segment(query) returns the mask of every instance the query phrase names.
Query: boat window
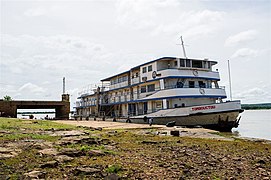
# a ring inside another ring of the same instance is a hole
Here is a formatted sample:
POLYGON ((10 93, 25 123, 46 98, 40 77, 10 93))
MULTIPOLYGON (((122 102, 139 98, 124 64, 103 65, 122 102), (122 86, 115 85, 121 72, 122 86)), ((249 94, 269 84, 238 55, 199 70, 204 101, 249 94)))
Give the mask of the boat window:
POLYGON ((147 86, 148 92, 156 91, 155 90, 155 84, 152 84, 147 86))
POLYGON ((174 65, 176 68, 177 64, 177 61, 174 61, 174 65))
POLYGON ((184 86, 183 82, 177 82, 176 86, 178 87, 176 88, 183 88, 183 84, 184 86))
POLYGON ((185 60, 181 59, 180 62, 180 67, 185 67, 185 60))
POLYGON ((186 62, 186 67, 191 67, 191 60, 187 59, 186 62))
POLYGON ((128 80, 128 76, 123 76, 122 78, 122 82, 124 82, 128 80))
POLYGON ((135 75, 135 77, 138 77, 138 72, 136 72, 135 75))
POLYGON ((211 63, 209 62, 207 62, 208 66, 208 69, 211 69, 211 63))
POLYGON ((143 73, 146 73, 147 72, 147 68, 145 67, 143 67, 143 73))
POLYGON ((202 88, 206 88, 206 84, 202 81, 197 82, 199 83, 199 87, 202 88))
POLYGON ((160 102, 156 102, 156 108, 158 109, 162 108, 162 103, 160 102))
POLYGON ((205 61, 203 61, 203 68, 207 68, 205 69, 209 68, 207 66, 207 62, 205 61))
POLYGON ((197 68, 202 68, 202 61, 192 61, 192 67, 197 68))
POLYGON ((148 72, 152 71, 152 65, 151 65, 149 66, 148 67, 148 72))
POLYGON ((146 86, 141 86, 141 93, 145 93, 146 91, 146 86))
POLYGON ((189 88, 194 88, 195 86, 195 82, 193 81, 189 81, 189 88))
POLYGON ((111 85, 117 84, 118 83, 118 79, 116 78, 111 80, 111 85))
POLYGON ((128 76, 120 76, 122 77, 118 77, 117 82, 119 83, 124 82, 128 80, 128 76))

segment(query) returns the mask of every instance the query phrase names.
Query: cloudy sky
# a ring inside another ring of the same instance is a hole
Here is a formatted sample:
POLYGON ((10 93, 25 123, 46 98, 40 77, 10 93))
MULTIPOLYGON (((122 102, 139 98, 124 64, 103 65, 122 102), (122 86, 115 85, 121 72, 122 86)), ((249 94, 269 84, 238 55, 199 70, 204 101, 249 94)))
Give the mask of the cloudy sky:
POLYGON ((165 56, 172 56, 183 57, 181 46, 179 46, 179 36, 183 36, 186 46, 187 56, 191 58, 208 58, 219 62, 214 69, 219 69, 221 77, 220 85, 227 86, 227 93, 229 89, 227 66, 227 59, 231 61, 233 99, 241 99, 243 103, 250 103, 271 102, 271 0, 207 1, 173 0, 115 0, 103 1, 99 0, 63 1, 46 1, 0 0, 1 4, 0 89, 0 99, 7 94, 14 99, 34 99, 59 100, 62 92, 62 78, 66 76, 66 89, 72 96, 72 106, 80 91, 87 85, 97 83, 101 79, 145 62, 165 56))

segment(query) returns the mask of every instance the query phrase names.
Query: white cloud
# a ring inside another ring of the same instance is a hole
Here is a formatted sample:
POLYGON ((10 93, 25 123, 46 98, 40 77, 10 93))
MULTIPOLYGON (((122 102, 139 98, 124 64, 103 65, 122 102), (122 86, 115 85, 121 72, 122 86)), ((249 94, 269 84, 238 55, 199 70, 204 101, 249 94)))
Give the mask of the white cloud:
POLYGON ((230 57, 233 58, 250 58, 248 59, 255 57, 257 57, 259 55, 260 51, 258 50, 256 50, 248 48, 241 48, 243 49, 239 49, 230 57))
POLYGON ((127 26, 126 25, 136 29, 141 29, 149 27, 154 26, 153 18, 155 18, 156 14, 154 9, 153 8, 152 3, 151 1, 137 0, 139 1, 123 0, 119 0, 116 5, 117 10, 118 14, 117 22, 121 25, 127 26))
POLYGON ((77 95, 77 94, 79 90, 79 88, 75 88, 73 89, 69 89, 68 88, 67 93, 73 95, 77 95))
POLYGON ((264 96, 268 94, 267 92, 260 88, 256 87, 251 89, 250 89, 246 91, 242 92, 237 95, 238 96, 241 98, 247 97, 250 96, 264 96))
MULTIPOLYGON (((127 70, 133 66, 138 64, 138 60, 144 60, 137 54, 130 54, 124 51, 114 52, 108 52, 103 45, 78 37, 60 35, 50 36, 36 36, 24 35, 14 36, 5 34, 7 35, 2 35, 2 45, 3 53, 1 53, 1 62, 0 60, 1 69, 5 74, 12 72, 9 77, 9 79, 25 84, 21 87, 17 84, 10 95, 17 98, 23 97, 32 99, 59 97, 55 95, 62 92, 62 77, 65 76, 67 81, 67 89, 71 89, 69 93, 76 94, 77 88, 89 83, 97 83, 101 79, 121 71, 127 70), (19 89, 19 93, 15 94, 16 90, 19 89), (42 96, 37 97, 38 94, 42 96)), ((5 82, 5 79, 0 79, 1 82, 5 82)), ((73 98, 77 98, 75 94, 73 98)))
POLYGON ((22 91, 33 93, 38 94, 46 92, 46 90, 42 87, 39 86, 35 84, 29 83, 27 83, 25 84, 18 89, 19 92, 24 92, 22 91))
POLYGON ((51 83, 49 81, 46 81, 42 82, 42 85, 49 85, 51 83))
POLYGON ((122 26, 133 29, 147 30, 153 35, 173 35, 175 36, 181 34, 187 38, 209 34, 217 30, 222 22, 225 12, 215 11, 210 10, 206 9, 202 10, 191 10, 185 8, 186 4, 183 4, 178 1, 170 0, 172 1, 145 1, 141 0, 137 1, 118 1, 117 5, 118 19, 118 23, 122 26))
POLYGON ((26 35, 16 36, 6 35, 2 35, 3 48, 6 49, 5 53, 1 54, 1 59, 4 59, 0 63, 7 66, 14 72, 21 72, 30 68, 34 68, 38 66, 40 68, 45 68, 49 70, 57 70, 60 72, 65 72, 67 68, 71 70, 77 68, 73 68, 75 64, 85 64, 85 66, 90 66, 92 62, 92 67, 96 59, 100 54, 104 54, 104 47, 99 44, 93 43, 88 40, 77 37, 73 37, 61 35, 57 36, 51 36, 47 37, 43 36, 34 36, 26 35))
POLYGON ((197 36, 197 37, 203 35, 210 34, 218 29, 219 25, 219 24, 222 20, 224 15, 224 12, 212 11, 208 10, 205 10, 201 11, 189 11, 180 13, 178 18, 173 22, 168 24, 169 23, 165 23, 158 25, 158 26, 152 33, 153 35, 166 34, 176 35, 181 33, 184 37, 189 38, 191 38, 197 36))
MULTIPOLYGON (((233 72, 235 67, 243 70, 243 76, 235 77, 233 82, 238 82, 238 86, 234 86, 239 91, 256 87, 256 82, 260 79, 266 83, 270 81, 270 50, 263 50, 270 46, 270 14, 267 8, 269 4, 256 2, 252 4, 243 2, 233 3, 210 3, 203 1, 161 0, 148 1, 144 0, 98 1, 86 1, 82 2, 70 1, 48 1, 34 2, 26 0, 22 3, 5 1, 1 14, 1 32, 7 34, 1 36, 0 71, 0 83, 12 85, 12 87, 8 87, 1 84, 0 95, 9 95, 13 97, 35 99, 59 99, 62 89, 62 77, 65 76, 67 81, 66 86, 74 93, 75 89, 91 83, 96 83, 101 79, 115 74, 152 59, 164 56, 176 56, 181 54, 181 47, 174 45, 181 34, 188 46, 187 51, 189 57, 194 58, 210 57, 210 59, 218 59, 218 64, 216 68, 220 68, 222 82, 227 75, 223 68, 226 63, 221 59, 228 59, 229 55, 241 61, 234 61, 233 72), (25 90, 18 92, 22 84, 26 84, 29 82, 42 88, 47 91, 39 95, 25 90), (244 70, 244 60, 252 57, 258 61, 250 61, 244 70), (231 47, 223 49, 223 44, 231 47), (253 76, 247 72, 254 72, 253 76), (254 71, 258 68, 262 71, 254 71), (253 44, 249 42, 255 40, 253 44)), ((247 96, 252 102, 253 96, 247 96)), ((253 98, 256 102, 259 97, 253 98)))
POLYGON ((246 43, 254 40, 255 39, 256 39, 257 34, 258 34, 256 30, 247 30, 231 36, 227 38, 225 42, 225 46, 234 46, 234 45, 246 43))
POLYGON ((47 10, 43 8, 42 8, 38 7, 40 8, 35 8, 26 10, 24 13, 25 17, 26 16, 32 17, 45 15, 47 12, 47 10))
POLYGON ((260 87, 255 87, 250 89, 249 89, 235 94, 234 97, 243 101, 242 103, 255 103, 270 102, 271 100, 271 96, 267 89, 259 88, 260 87))

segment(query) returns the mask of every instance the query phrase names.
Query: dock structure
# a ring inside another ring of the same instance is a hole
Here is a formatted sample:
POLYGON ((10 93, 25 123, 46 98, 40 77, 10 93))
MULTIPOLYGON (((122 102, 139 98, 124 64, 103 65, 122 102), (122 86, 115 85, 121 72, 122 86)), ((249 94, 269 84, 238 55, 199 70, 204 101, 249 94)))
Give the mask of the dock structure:
POLYGON ((14 100, 8 101, 0 100, 0 110, 1 116, 17 118, 17 109, 55 109, 55 118, 58 119, 69 119, 70 107, 69 94, 62 94, 62 100, 60 101, 26 101, 14 100))

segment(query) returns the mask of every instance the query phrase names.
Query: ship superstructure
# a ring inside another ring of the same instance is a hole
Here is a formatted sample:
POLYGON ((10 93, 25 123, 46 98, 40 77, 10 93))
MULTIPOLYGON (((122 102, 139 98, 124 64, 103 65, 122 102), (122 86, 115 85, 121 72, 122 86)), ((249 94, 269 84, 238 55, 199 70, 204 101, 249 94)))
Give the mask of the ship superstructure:
POLYGON ((188 116, 195 114, 215 114, 223 112, 239 112, 233 115, 231 114, 226 117, 221 114, 216 121, 223 121, 223 118, 228 121, 235 121, 235 127, 237 122, 236 118, 241 110, 240 101, 234 101, 223 103, 222 99, 226 98, 225 88, 218 85, 220 79, 219 72, 212 69, 217 62, 206 59, 194 59, 170 57, 163 57, 134 67, 129 70, 101 80, 101 84, 91 93, 85 93, 81 94, 76 106, 77 116, 84 118, 99 116, 106 117, 130 118, 135 122, 141 122, 142 117, 146 116, 151 117, 156 117, 154 123, 164 124, 171 120, 175 120, 178 125, 205 125, 201 122, 197 122, 185 123, 181 123, 179 119, 188 116))

